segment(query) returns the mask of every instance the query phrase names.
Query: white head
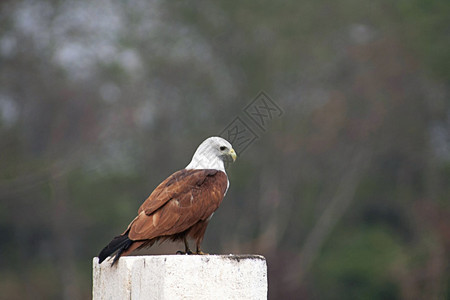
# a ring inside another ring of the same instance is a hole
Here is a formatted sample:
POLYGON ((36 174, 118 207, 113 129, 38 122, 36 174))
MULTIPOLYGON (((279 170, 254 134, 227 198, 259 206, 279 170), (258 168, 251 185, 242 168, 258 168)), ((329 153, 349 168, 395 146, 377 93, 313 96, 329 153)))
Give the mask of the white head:
POLYGON ((224 139, 220 137, 210 137, 201 143, 195 152, 191 161, 185 169, 216 169, 225 172, 224 162, 230 160, 235 161, 236 157, 236 154, 230 143, 224 139))

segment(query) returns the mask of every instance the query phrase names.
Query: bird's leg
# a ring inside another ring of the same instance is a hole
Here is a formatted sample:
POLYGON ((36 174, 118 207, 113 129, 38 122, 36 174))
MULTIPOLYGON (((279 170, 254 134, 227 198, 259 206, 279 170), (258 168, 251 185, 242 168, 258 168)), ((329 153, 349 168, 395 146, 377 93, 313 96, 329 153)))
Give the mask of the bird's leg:
POLYGON ((185 253, 188 254, 192 254, 192 251, 190 250, 188 242, 186 236, 184 238, 185 249, 185 253))
POLYGON ((177 251, 177 254, 192 254, 194 253, 190 250, 188 242, 186 236, 183 238, 185 247, 185 252, 179 251, 177 251))
POLYGON ((196 254, 199 255, 209 255, 209 253, 204 253, 200 248, 200 244, 201 243, 197 242, 197 247, 196 254))

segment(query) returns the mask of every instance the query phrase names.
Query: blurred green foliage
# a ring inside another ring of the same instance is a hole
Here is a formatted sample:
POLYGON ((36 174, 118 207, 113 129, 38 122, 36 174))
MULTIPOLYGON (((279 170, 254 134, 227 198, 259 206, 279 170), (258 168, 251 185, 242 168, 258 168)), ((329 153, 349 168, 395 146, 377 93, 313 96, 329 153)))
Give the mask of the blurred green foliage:
POLYGON ((365 299, 369 298, 382 299, 400 299, 400 288, 393 283, 393 275, 390 274, 395 272, 395 264, 404 259, 405 255, 402 251, 402 246, 399 242, 398 237, 393 235, 389 228, 371 226, 357 230, 345 230, 344 232, 335 234, 330 238, 329 245, 325 245, 324 251, 321 255, 322 259, 318 262, 317 271, 317 280, 318 284, 319 298, 328 299, 338 299, 345 295, 347 299, 365 299))

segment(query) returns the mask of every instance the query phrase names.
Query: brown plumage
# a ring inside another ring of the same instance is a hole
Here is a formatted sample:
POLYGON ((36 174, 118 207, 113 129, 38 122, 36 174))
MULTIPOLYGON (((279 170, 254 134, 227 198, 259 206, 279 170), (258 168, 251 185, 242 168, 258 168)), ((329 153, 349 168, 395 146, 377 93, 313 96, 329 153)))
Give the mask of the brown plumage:
MULTIPOLYGON (((228 180, 225 172, 218 169, 183 169, 172 174, 157 187, 140 207, 137 216, 129 225, 125 232, 113 239, 99 254, 99 264, 112 254, 116 253, 113 264, 123 255, 128 255, 137 249, 151 246, 157 241, 162 242, 169 239, 175 241, 180 240, 184 241, 186 253, 191 253, 186 238, 193 238, 196 242, 196 254, 203 254, 200 247, 209 220, 222 201, 228 187, 228 180)), ((235 155, 230 144, 230 153, 235 155)))

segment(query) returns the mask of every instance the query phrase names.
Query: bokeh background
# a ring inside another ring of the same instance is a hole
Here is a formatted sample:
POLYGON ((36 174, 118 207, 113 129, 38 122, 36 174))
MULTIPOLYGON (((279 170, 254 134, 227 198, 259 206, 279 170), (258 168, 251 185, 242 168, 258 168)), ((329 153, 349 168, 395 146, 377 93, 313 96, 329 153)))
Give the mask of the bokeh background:
MULTIPOLYGON (((122 232, 153 188, 168 175, 188 164, 197 145, 207 137, 221 133, 237 116, 258 136, 229 168, 230 190, 207 230, 203 248, 212 253, 256 253, 264 255, 268 262, 270 299, 450 299, 450 2, 446 0, 354 1, 307 0, 295 1, 155 1, 71 0, 33 1, 14 0, 0 3, 0 292, 3 299, 89 299, 91 294, 91 260, 112 237, 122 232), (245 108, 263 90, 283 111, 260 128, 245 114, 245 108)), ((165 253, 164 245, 153 250, 165 253)))

